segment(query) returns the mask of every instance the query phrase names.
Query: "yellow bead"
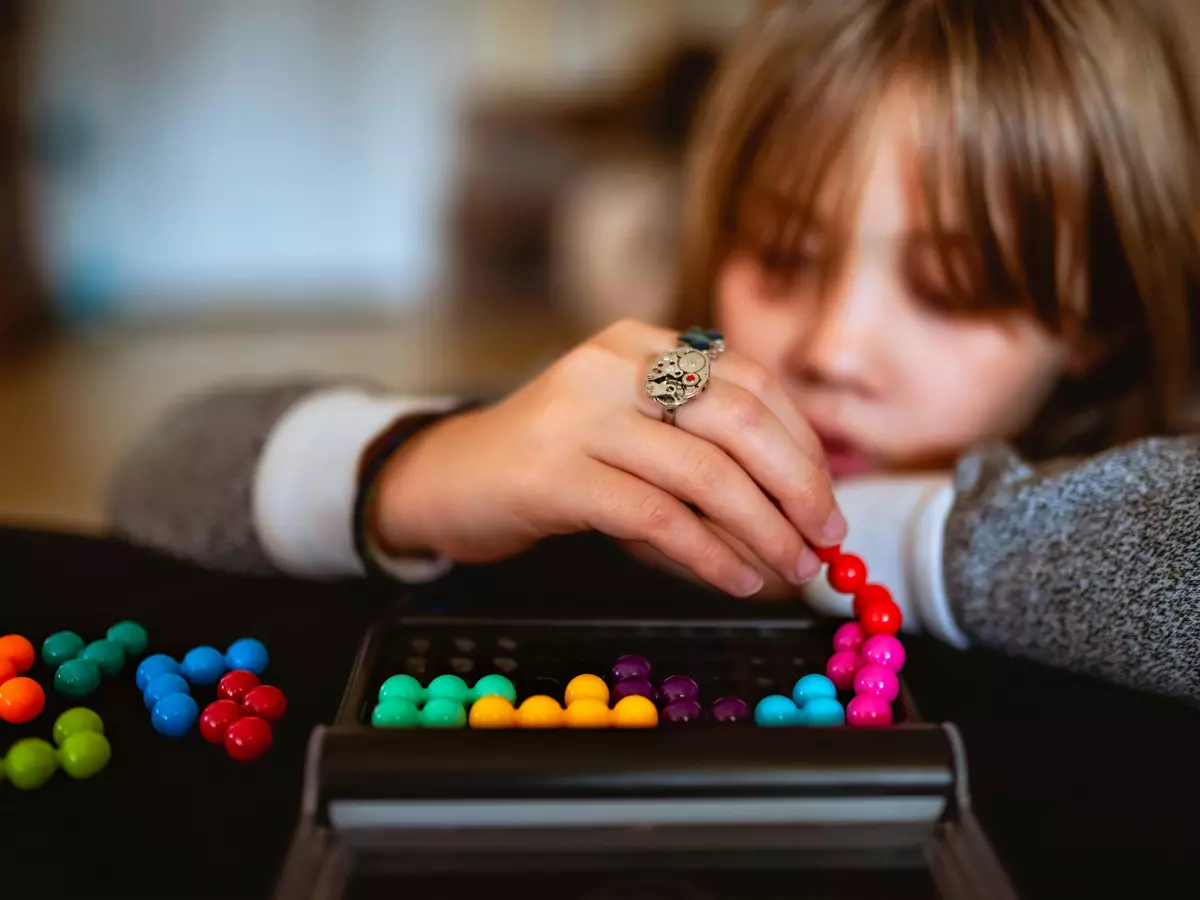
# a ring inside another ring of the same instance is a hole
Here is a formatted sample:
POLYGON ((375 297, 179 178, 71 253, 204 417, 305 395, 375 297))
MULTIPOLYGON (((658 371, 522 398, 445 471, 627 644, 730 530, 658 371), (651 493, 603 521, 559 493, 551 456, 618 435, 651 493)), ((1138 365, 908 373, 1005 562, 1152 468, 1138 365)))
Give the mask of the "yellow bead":
POLYGON ((564 710, 554 698, 544 695, 537 695, 528 698, 522 703, 517 711, 517 725, 522 728, 558 728, 564 725, 564 710))
POLYGON ((568 684, 565 691, 564 700, 566 707, 582 699, 594 699, 607 706, 610 697, 608 687, 602 678, 591 674, 581 674, 572 679, 568 684))
POLYGON ((485 696, 476 701, 471 707, 469 715, 469 727, 477 729, 504 729, 516 727, 517 713, 513 706, 506 698, 498 696, 485 696))
POLYGON ((610 726, 610 711, 605 703, 597 699, 585 698, 576 700, 567 707, 565 715, 567 728, 606 728, 610 726))
POLYGON ((658 712, 653 702, 646 698, 638 695, 631 695, 620 700, 612 709, 612 724, 619 728, 651 728, 656 726, 658 722, 658 712))

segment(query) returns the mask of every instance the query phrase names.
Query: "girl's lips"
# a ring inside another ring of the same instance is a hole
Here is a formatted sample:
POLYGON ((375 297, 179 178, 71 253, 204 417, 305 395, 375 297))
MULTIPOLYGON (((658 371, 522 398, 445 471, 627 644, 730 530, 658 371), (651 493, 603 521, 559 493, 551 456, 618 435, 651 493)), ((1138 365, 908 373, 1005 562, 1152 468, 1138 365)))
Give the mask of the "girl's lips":
POLYGON ((869 454, 845 440, 825 435, 819 435, 825 451, 831 475, 835 479, 869 473, 875 469, 874 461, 869 454))

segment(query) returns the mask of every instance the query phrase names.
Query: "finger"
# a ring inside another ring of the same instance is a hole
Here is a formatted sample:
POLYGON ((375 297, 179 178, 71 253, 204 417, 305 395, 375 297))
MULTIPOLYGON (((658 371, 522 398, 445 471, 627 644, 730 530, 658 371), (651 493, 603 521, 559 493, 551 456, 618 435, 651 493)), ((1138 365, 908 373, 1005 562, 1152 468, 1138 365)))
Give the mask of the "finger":
POLYGON ((676 412, 676 426, 722 448, 778 503, 786 516, 812 545, 823 547, 839 543, 845 538, 846 524, 837 506, 828 474, 799 447, 778 417, 759 397, 739 385, 721 378, 712 378, 704 395, 686 404, 676 412))
POLYGON ((586 526, 620 539, 645 542, 692 572, 700 579, 734 596, 748 597, 762 588, 763 577, 701 522, 700 518, 675 497, 663 490, 618 469, 596 464, 591 491, 582 520, 586 526))
POLYGON ((800 585, 816 577, 822 565, 796 528, 739 464, 723 449, 680 428, 665 427, 636 417, 628 417, 627 421, 603 431, 592 443, 593 458, 629 473, 699 508, 707 518, 719 523, 789 583, 800 585))
MULTIPOLYGON (((698 584, 704 584, 691 571, 670 559, 649 544, 636 541, 620 541, 621 546, 632 556, 644 564, 655 567, 681 579, 698 584)), ((778 575, 764 565, 757 566, 764 579, 764 588, 752 596, 754 601, 776 601, 789 599, 796 596, 796 588, 780 579, 778 575)), ((712 523, 704 523, 712 529, 712 523)))

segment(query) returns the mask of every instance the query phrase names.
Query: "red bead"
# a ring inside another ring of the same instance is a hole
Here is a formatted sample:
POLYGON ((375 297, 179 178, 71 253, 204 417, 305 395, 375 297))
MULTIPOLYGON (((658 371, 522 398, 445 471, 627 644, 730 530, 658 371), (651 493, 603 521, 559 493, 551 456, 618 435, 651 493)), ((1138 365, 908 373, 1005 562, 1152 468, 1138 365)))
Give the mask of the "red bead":
POLYGON ((218 683, 217 690, 219 698, 240 702, 249 691, 260 684, 258 677, 254 673, 244 670, 234 670, 223 676, 218 683))
POLYGON ((812 548, 815 554, 821 562, 828 565, 834 561, 841 553, 840 544, 824 548, 816 547, 812 548))
POLYGON ((860 619, 860 624, 865 633, 872 635, 885 634, 894 635, 899 631, 902 623, 902 615, 900 609, 893 601, 880 601, 866 607, 860 619))
POLYGON ((887 588, 879 584, 864 584, 856 591, 853 602, 853 614, 855 618, 861 618, 864 610, 875 602, 893 602, 892 596, 887 588))
POLYGON ((247 716, 233 723, 225 732, 224 743, 228 754, 234 759, 240 762, 252 761, 261 757, 270 749, 273 741, 272 729, 264 719, 254 716, 247 716))
POLYGON ((852 554, 839 554, 829 565, 827 576, 830 586, 840 593, 852 594, 865 584, 867 576, 867 569, 863 560, 852 554))
POLYGON ((272 721, 282 718, 286 710, 286 699, 282 691, 272 685, 260 685, 247 692, 242 700, 243 707, 247 713, 272 721))
POLYGON ((211 743, 219 744, 223 742, 228 727, 234 722, 243 717, 244 713, 240 705, 231 700, 221 699, 208 704, 201 714, 199 721, 199 729, 203 738, 211 743))

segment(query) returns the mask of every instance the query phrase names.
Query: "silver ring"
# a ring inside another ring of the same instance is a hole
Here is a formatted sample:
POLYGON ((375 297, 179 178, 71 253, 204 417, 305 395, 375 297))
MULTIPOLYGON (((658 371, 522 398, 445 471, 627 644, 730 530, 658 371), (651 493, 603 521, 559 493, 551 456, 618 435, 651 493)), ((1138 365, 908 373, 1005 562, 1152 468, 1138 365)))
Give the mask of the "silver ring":
POLYGON ((669 351, 656 359, 649 368, 646 378, 646 390, 648 395, 661 406, 663 422, 674 424, 676 410, 705 391, 710 380, 711 362, 716 360, 724 350, 724 340, 717 332, 702 332, 695 329, 680 336, 680 344, 675 350, 669 351))

